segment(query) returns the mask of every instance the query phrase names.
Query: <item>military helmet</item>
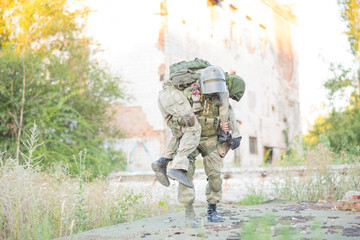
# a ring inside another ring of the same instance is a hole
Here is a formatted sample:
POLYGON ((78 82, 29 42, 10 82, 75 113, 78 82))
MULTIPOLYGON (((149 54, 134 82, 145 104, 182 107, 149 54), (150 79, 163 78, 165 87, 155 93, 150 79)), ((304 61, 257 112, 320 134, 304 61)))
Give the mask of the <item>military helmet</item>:
POLYGON ((214 66, 209 66, 202 70, 202 71, 200 79, 201 79, 201 85, 202 93, 204 94, 208 94, 222 92, 227 92, 224 72, 218 67, 214 66))

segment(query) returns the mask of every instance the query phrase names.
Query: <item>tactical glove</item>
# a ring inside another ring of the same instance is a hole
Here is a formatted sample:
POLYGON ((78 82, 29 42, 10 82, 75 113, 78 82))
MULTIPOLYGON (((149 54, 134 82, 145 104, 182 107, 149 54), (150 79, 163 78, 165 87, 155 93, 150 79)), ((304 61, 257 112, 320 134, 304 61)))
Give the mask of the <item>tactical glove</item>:
POLYGON ((231 141, 231 149, 233 150, 237 148, 238 147, 239 147, 241 139, 243 138, 241 136, 237 138, 233 138, 231 141))
POLYGON ((218 136, 219 135, 218 139, 221 144, 227 141, 230 142, 231 142, 231 138, 232 140, 230 132, 226 133, 221 128, 219 132, 218 136))
POLYGON ((194 126, 195 122, 195 116, 191 114, 186 114, 188 115, 185 115, 178 120, 180 125, 183 126, 190 127, 194 126))

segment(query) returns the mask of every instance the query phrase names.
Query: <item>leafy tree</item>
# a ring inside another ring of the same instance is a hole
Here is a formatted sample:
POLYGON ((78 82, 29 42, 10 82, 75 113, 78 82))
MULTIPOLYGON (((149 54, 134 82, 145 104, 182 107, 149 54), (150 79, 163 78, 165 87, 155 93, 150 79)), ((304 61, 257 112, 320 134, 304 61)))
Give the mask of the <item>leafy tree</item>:
POLYGON ((337 0, 341 10, 341 18, 345 21, 346 25, 346 29, 345 33, 347 36, 350 46, 351 52, 354 57, 357 64, 357 90, 355 89, 356 94, 352 95, 357 98, 356 99, 357 106, 360 107, 360 49, 360 0, 337 0))
POLYGON ((346 24, 346 29, 345 33, 349 42, 352 55, 354 56, 355 68, 347 68, 341 65, 331 65, 330 69, 333 73, 333 77, 327 80, 324 85, 325 88, 328 92, 327 96, 329 100, 329 105, 333 110, 326 116, 319 116, 308 135, 304 137, 305 141, 313 146, 320 142, 327 142, 336 152, 343 151, 360 154, 360 91, 360 0, 338 0, 341 12, 341 16, 346 24), (346 107, 339 107, 339 102, 346 104, 346 107))
POLYGON ((123 160, 120 152, 113 151, 104 147, 104 138, 121 138, 121 133, 107 124, 112 116, 108 112, 111 101, 125 97, 121 87, 122 83, 118 77, 111 74, 107 66, 93 57, 100 48, 83 34, 87 17, 90 11, 87 7, 81 6, 77 9, 70 10, 67 0, 0 0, 0 17, 0 145, 21 160, 19 156, 20 146, 21 134, 36 123, 41 132, 41 139, 44 143, 37 154, 44 154, 43 164, 48 164, 54 162, 69 164, 71 170, 76 172, 76 166, 73 156, 83 149, 87 147, 87 168, 95 174, 106 173, 112 169, 121 167, 123 160))

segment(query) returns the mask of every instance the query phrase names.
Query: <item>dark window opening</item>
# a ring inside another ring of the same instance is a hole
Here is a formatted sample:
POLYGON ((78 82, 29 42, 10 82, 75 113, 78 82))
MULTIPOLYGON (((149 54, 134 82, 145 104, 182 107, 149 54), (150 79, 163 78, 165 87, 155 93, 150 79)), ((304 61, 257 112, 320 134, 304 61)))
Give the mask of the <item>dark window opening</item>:
POLYGON ((257 138, 255 137, 249 137, 249 141, 250 153, 253 154, 258 154, 257 142, 257 138))
POLYGON ((164 74, 161 74, 160 77, 160 81, 164 81, 164 74))
POLYGON ((273 159, 273 148, 271 147, 266 147, 265 145, 264 150, 264 162, 267 164, 271 164, 273 159))

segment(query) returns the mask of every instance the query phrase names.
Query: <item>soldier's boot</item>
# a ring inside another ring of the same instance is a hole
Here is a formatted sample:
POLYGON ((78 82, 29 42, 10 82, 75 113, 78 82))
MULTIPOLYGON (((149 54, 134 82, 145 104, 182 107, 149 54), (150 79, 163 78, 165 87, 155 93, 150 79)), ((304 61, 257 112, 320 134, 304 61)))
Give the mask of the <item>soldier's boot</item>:
POLYGON ((170 182, 167 176, 167 166, 169 162, 172 159, 169 159, 161 157, 161 158, 156 161, 154 161, 151 165, 152 168, 155 173, 158 182, 167 187, 170 185, 170 182))
POLYGON ((185 205, 185 221, 186 227, 191 228, 197 228, 198 226, 198 224, 196 220, 196 215, 193 206, 193 202, 188 203, 190 204, 185 205))
POLYGON ((192 188, 194 188, 194 186, 192 182, 188 180, 185 174, 185 171, 181 169, 171 169, 167 172, 167 176, 170 178, 179 182, 187 187, 192 188))
POLYGON ((217 211, 216 210, 216 204, 210 204, 209 202, 207 212, 208 215, 207 218, 209 222, 221 222, 225 221, 225 219, 218 215, 217 211))

